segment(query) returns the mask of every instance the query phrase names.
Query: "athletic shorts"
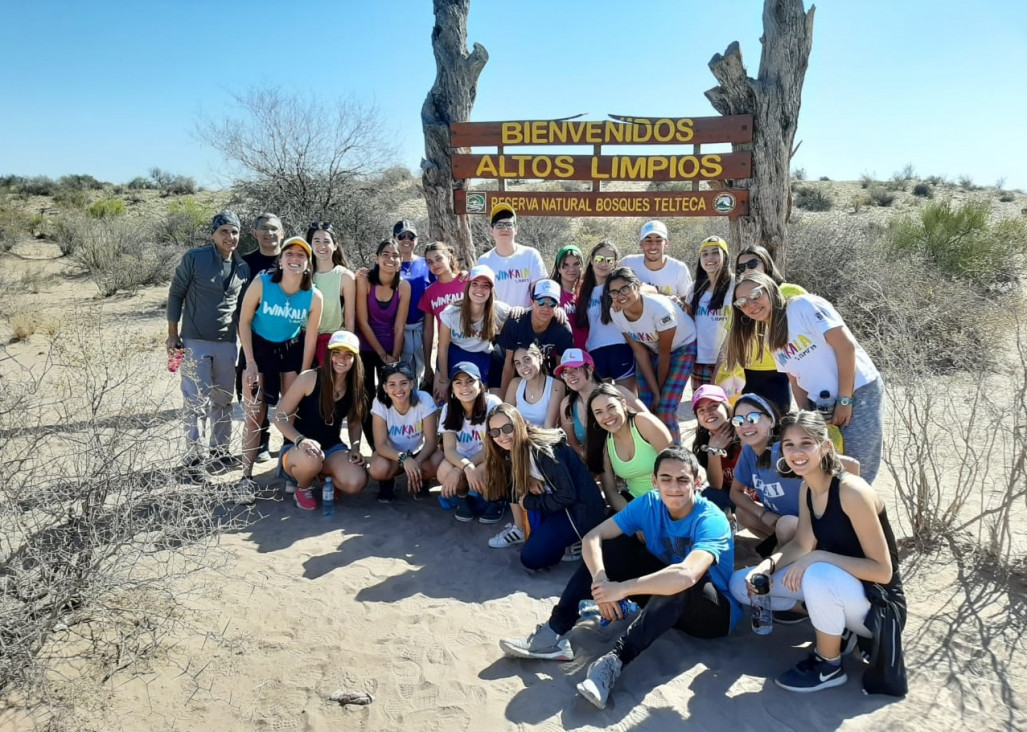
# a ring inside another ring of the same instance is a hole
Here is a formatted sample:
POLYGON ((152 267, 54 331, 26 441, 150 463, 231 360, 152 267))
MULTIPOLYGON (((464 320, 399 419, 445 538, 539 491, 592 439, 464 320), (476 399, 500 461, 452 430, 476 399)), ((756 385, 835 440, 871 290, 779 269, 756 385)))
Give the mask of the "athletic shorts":
POLYGON ((631 347, 627 343, 605 346, 589 352, 594 362, 596 373, 603 379, 623 380, 634 376, 636 372, 634 353, 631 347))

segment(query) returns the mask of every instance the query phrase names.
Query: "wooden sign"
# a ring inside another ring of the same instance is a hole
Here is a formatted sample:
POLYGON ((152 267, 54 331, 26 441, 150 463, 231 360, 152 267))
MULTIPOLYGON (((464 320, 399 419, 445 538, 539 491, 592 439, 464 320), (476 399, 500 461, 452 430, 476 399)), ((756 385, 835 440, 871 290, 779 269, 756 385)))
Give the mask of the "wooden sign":
POLYGON ((749 215, 749 190, 737 190, 682 192, 520 192, 455 190, 454 194, 455 212, 459 214, 488 214, 497 203, 509 203, 520 216, 631 216, 659 218, 689 216, 723 216, 732 217, 749 215))
POLYGON ((643 181, 739 179, 751 176, 751 152, 740 152, 693 155, 615 156, 602 156, 511 154, 452 154, 451 159, 454 179, 535 179, 643 181))
POLYGON ((667 118, 618 116, 613 121, 553 120, 527 120, 523 121, 454 123, 450 125, 452 148, 484 146, 543 145, 599 145, 626 144, 639 145, 670 144, 747 143, 752 141, 752 115, 687 118, 667 118))

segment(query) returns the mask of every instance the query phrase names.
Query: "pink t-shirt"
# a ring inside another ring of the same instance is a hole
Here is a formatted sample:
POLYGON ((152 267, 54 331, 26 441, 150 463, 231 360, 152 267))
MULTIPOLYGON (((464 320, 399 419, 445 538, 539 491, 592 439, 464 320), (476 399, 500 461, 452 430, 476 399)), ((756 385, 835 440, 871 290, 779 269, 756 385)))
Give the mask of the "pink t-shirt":
POLYGON ((569 292, 561 288, 561 293, 560 306, 566 313, 572 332, 574 347, 584 349, 588 333, 587 329, 578 328, 575 321, 575 315, 578 296, 577 292, 569 292))
POLYGON ((466 284, 461 278, 455 278, 449 283, 437 281, 428 286, 422 296, 417 309, 434 316, 438 325, 440 313, 450 304, 463 299, 463 295, 466 284))

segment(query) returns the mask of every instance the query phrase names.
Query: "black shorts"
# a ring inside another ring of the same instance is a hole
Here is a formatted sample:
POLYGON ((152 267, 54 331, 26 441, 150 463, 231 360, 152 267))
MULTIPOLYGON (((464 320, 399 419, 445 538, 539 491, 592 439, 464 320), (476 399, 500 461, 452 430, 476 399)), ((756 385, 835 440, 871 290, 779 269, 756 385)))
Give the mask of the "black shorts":
POLYGON ((255 360, 258 370, 264 377, 264 402, 271 406, 276 405, 280 396, 281 386, 280 373, 299 372, 302 366, 304 343, 303 333, 285 342, 273 342, 265 339, 255 332, 251 332, 252 346, 255 360))

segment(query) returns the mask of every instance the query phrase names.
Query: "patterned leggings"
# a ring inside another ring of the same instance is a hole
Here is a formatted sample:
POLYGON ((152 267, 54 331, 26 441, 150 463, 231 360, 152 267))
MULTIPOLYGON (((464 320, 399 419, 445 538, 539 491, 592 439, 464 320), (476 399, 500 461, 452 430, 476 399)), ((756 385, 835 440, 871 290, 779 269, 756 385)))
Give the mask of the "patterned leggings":
MULTIPOLYGON (((674 444, 680 444, 680 431, 678 422, 677 411, 694 365, 696 354, 696 344, 694 341, 670 353, 670 370, 662 391, 657 395, 654 389, 655 385, 649 385, 644 377, 641 369, 637 369, 639 398, 670 430, 674 444)), ((658 356, 654 353, 649 354, 654 373, 658 373, 658 356)))

